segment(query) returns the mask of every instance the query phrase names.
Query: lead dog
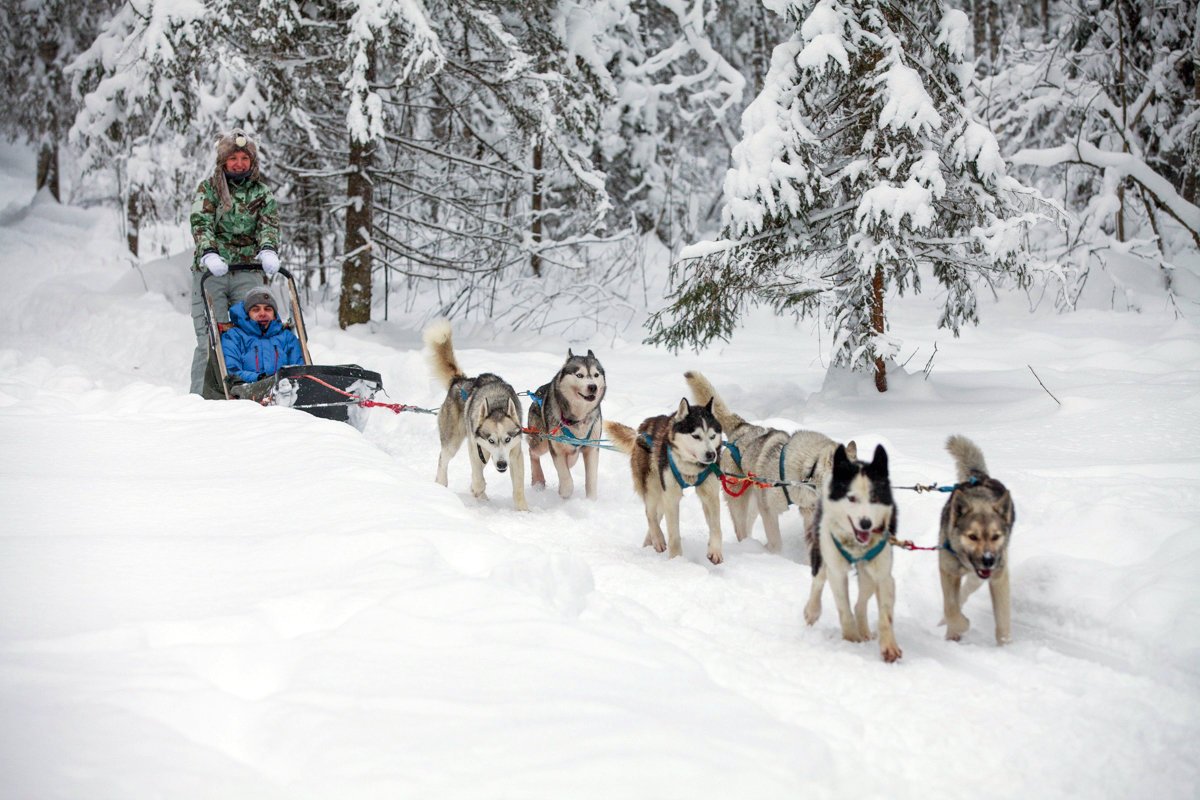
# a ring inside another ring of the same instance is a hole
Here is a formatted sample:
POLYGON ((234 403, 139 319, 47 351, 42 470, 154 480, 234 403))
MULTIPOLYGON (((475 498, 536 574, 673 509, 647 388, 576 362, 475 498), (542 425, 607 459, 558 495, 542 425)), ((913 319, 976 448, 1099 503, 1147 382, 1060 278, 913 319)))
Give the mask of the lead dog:
MULTIPOLYGON (((585 356, 574 355, 569 348, 566 362, 552 381, 538 388, 532 397, 528 415, 528 429, 544 433, 559 433, 568 440, 589 440, 602 433, 603 427, 600 405, 606 392, 606 377, 604 369, 590 349, 585 356)), ((537 433, 530 433, 529 444, 532 485, 544 486, 546 482, 541 463, 541 456, 549 452, 559 480, 559 494, 564 500, 572 496, 574 487, 571 471, 581 452, 584 464, 586 497, 596 499, 599 450, 595 447, 573 444, 569 441, 549 439, 537 433)))
POLYGON ((956 462, 958 484, 941 510, 939 566, 943 596, 947 640, 958 641, 969 628, 970 622, 961 612, 967 597, 985 582, 989 584, 995 620, 995 635, 998 645, 1011 641, 1011 603, 1007 551, 1015 518, 1015 507, 1010 493, 1002 483, 990 476, 981 450, 969 439, 955 434, 947 440, 946 447, 956 462))
POLYGON ((871 638, 867 615, 867 604, 873 594, 878 593, 878 629, 881 655, 886 662, 894 662, 903 655, 893 633, 894 587, 890 538, 896 531, 897 513, 891 492, 886 451, 881 445, 877 446, 870 464, 850 459, 844 447, 839 445, 834 452, 831 472, 824 482, 813 525, 808 532, 814 580, 804 614, 807 625, 815 624, 821 614, 821 595, 827 579, 831 587, 845 640, 859 643, 871 638), (853 613, 849 601, 848 578, 851 567, 857 570, 859 591, 853 613))
POLYGON ((494 460, 497 470, 502 473, 512 467, 513 502, 518 511, 528 511, 524 490, 524 463, 521 445, 522 431, 520 402, 513 388, 496 374, 484 373, 472 378, 466 376, 457 363, 451 338, 451 327, 448 320, 437 320, 424 331, 424 341, 430 348, 430 364, 434 374, 448 391, 438 415, 440 449, 436 481, 444 486, 448 485, 447 467, 464 441, 470 439, 469 453, 472 473, 471 491, 476 498, 487 500, 483 470, 488 460, 494 460))
POLYGON ((707 555, 710 562, 717 565, 723 561, 720 522, 720 479, 717 464, 721 444, 722 428, 712 412, 711 403, 703 406, 689 404, 685 397, 674 414, 651 417, 643 421, 637 431, 617 422, 605 422, 605 430, 617 448, 631 456, 631 469, 635 491, 643 498, 648 530, 643 546, 653 546, 659 553, 669 550, 669 558, 681 555, 679 510, 684 488, 694 486, 702 505, 709 532, 707 555), (665 515, 669 542, 664 540, 660 522, 665 515))
MULTIPOLYGON (((769 552, 779 552, 782 548, 779 518, 793 503, 799 508, 806 531, 811 524, 818 500, 818 491, 831 467, 833 454, 839 444, 823 434, 813 431, 800 431, 790 434, 782 430, 750 424, 728 408, 704 375, 696 371, 688 371, 684 376, 697 403, 712 403, 713 412, 725 432, 726 444, 721 453, 721 467, 726 474, 745 475, 751 473, 767 482, 797 482, 802 485, 763 488, 752 485, 739 495, 725 494, 737 539, 741 541, 750 535, 756 511, 762 518, 769 552)), ((856 444, 852 441, 844 445, 850 460, 857 457, 856 444)))

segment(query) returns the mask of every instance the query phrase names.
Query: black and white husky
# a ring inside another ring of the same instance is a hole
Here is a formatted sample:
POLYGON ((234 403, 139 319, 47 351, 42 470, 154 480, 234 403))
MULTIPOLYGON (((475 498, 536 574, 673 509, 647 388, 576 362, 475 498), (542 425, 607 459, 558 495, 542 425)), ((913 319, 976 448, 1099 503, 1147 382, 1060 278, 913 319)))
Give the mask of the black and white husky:
POLYGON ((832 590, 845 641, 865 642, 871 638, 867 615, 868 602, 874 593, 878 596, 878 626, 880 650, 884 661, 894 662, 903 655, 893 633, 893 615, 895 588, 892 572, 893 547, 889 541, 896 531, 897 513, 890 486, 887 453, 881 445, 876 447, 872 461, 867 463, 849 458, 844 447, 839 445, 833 455, 832 468, 823 485, 814 520, 807 533, 814 577, 810 597, 803 614, 809 626, 820 618, 822 591, 827 579, 832 590), (848 577, 852 567, 857 571, 859 589, 853 613, 849 601, 848 577))
POLYGON ((646 418, 636 430, 615 421, 605 422, 605 431, 618 449, 630 455, 631 471, 635 490, 643 499, 648 528, 643 546, 652 546, 659 552, 668 551, 670 557, 682 555, 680 531, 680 505, 684 489, 694 487, 701 502, 709 533, 707 558, 716 565, 723 561, 720 521, 720 471, 718 461, 722 443, 722 428, 712 412, 712 404, 690 405, 684 397, 674 413, 646 418), (664 539, 661 522, 665 516, 668 537, 664 539))
POLYGON ((438 421, 440 450, 436 481, 445 487, 448 483, 447 466, 465 440, 470 440, 469 453, 472 471, 471 492, 477 498, 487 500, 483 468, 491 459, 501 474, 511 468, 514 505, 518 511, 529 511, 524 492, 524 463, 521 445, 522 433, 520 401, 512 387, 497 375, 484 373, 472 378, 465 375, 457 363, 454 352, 449 320, 435 321, 424 333, 424 340, 430 349, 430 363, 434 374, 447 389, 447 395, 439 411, 438 421))
POLYGON ((571 471, 581 452, 584 464, 586 497, 594 500, 597 495, 599 449, 571 441, 585 442, 601 436, 603 429, 601 403, 606 392, 606 377, 604 369, 591 350, 585 355, 576 355, 569 349, 565 363, 552 381, 538 388, 532 397, 528 415, 528 428, 538 433, 529 433, 529 449, 532 485, 544 486, 546 482, 540 457, 549 452, 559 479, 559 494, 564 500, 572 495, 574 487, 571 471), (552 439, 540 434, 550 434, 558 438, 552 439))

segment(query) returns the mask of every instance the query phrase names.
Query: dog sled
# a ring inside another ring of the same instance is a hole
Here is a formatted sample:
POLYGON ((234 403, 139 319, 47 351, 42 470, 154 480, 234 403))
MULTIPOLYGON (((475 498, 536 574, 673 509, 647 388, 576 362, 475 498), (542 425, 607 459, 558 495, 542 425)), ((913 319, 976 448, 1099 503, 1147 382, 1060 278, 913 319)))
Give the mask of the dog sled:
MULTIPOLYGON (((349 423, 361 431, 366 425, 366 408, 383 387, 380 374, 355 365, 313 365, 308 345, 306 330, 294 278, 287 269, 281 267, 278 273, 286 282, 287 298, 276 298, 285 307, 279 309, 280 322, 295 334, 300 343, 305 364, 281 367, 274 377, 274 382, 263 403, 302 410, 315 416, 349 423)), ((222 329, 216 318, 213 301, 205 284, 213 276, 205 269, 201 282, 210 360, 219 380, 224 399, 231 399, 230 391, 237 378, 228 374, 221 345, 222 329)), ((230 265, 230 271, 262 271, 260 264, 230 265)))

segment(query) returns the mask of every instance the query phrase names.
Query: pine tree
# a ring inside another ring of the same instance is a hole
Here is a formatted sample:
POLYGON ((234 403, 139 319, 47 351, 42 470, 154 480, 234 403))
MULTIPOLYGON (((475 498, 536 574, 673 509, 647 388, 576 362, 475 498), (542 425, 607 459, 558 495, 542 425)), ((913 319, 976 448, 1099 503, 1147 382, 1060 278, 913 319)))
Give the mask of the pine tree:
POLYGON ((965 56, 971 29, 966 15, 934 0, 821 0, 815 4, 791 2, 786 11, 796 33, 775 49, 763 90, 743 114, 743 134, 725 181, 724 238, 688 249, 673 270, 673 302, 650 319, 651 342, 699 346, 731 334, 746 307, 759 303, 799 315, 823 313, 833 328, 834 364, 873 370, 877 389, 886 391, 886 360, 898 352, 899 343, 888 336, 884 300, 890 291, 920 290, 921 268, 928 268, 947 292, 939 324, 957 333, 962 323, 977 322, 974 280, 1026 282, 1030 274, 1021 236, 1035 215, 1026 209, 1033 194, 1007 174, 993 134, 968 110, 965 99, 973 72, 965 56))

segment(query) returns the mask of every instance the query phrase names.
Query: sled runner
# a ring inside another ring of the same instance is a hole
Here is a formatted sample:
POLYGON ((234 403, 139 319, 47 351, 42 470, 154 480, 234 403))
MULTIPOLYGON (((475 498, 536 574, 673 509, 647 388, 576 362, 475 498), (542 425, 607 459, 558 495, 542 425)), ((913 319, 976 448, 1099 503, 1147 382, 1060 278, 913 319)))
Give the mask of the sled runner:
MULTIPOLYGON (((342 365, 330 366, 314 365, 308 347, 307 336, 294 278, 287 269, 281 267, 278 273, 286 280, 287 298, 279 298, 288 314, 279 313, 281 324, 293 331, 300 343, 305 364, 281 367, 274 376, 274 383, 263 404, 299 409, 318 417, 347 422, 362 430, 365 425, 364 403, 368 403, 382 387, 381 375, 356 365, 342 365)), ((219 376, 225 399, 230 399, 230 390, 236 378, 228 374, 221 344, 222 331, 216 319, 213 303, 205 284, 212 275, 205 269, 201 282, 210 355, 219 376)), ((230 271, 261 271, 261 264, 231 264, 230 271)))

